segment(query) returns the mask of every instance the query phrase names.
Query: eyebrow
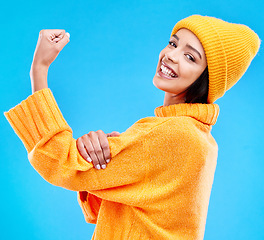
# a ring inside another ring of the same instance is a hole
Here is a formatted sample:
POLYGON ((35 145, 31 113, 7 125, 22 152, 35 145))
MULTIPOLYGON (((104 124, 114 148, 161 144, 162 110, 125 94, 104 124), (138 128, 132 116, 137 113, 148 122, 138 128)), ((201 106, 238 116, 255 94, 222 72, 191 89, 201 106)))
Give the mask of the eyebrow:
MULTIPOLYGON (((195 48, 188 44, 186 44, 186 46, 194 51, 199 55, 200 59, 202 59, 202 57, 199 51, 195 49, 195 48)), ((171 37, 177 38, 175 39, 179 41, 180 40, 178 36, 175 34, 171 37)))

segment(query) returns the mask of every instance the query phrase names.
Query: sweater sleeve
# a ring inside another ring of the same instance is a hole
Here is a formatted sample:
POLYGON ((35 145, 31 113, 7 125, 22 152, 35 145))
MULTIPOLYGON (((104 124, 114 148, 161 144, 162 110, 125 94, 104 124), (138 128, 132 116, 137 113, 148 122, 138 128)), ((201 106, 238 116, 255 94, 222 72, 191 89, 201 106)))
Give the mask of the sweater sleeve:
POLYGON ((108 138, 112 161, 108 165, 106 169, 102 170, 98 170, 94 169, 92 164, 83 159, 79 153, 76 145, 76 141, 72 136, 72 130, 64 119, 59 109, 50 89, 46 88, 36 92, 16 106, 4 114, 18 136, 19 136, 28 152, 28 157, 31 164, 42 177, 51 184, 75 191, 87 191, 101 198, 113 201, 122 202, 131 202, 131 198, 135 197, 142 191, 148 166, 145 159, 144 140, 143 135, 147 133, 139 128, 131 133, 132 129, 130 128, 118 137, 110 137, 108 138))
POLYGON ((80 206, 84 215, 86 222, 96 224, 98 215, 100 208, 102 200, 102 199, 88 192, 84 191, 79 191, 77 194, 77 199, 80 206))

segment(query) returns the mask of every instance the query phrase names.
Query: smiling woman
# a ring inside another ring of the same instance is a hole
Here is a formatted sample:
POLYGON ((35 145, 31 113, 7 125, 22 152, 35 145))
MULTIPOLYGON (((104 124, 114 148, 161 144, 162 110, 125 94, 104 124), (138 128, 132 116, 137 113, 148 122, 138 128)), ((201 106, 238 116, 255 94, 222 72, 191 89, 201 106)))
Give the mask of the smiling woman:
MULTIPOLYGON (((176 34, 173 34, 169 42, 168 46, 164 48, 161 52, 159 56, 159 62, 157 68, 157 72, 153 79, 153 84, 161 90, 165 91, 165 97, 163 106, 167 106, 173 104, 182 103, 186 103, 186 94, 190 99, 188 92, 188 88, 196 81, 201 82, 202 78, 205 86, 208 82, 208 79, 204 77, 199 79, 199 78, 206 69, 207 63, 205 53, 202 45, 198 38, 189 30, 184 28, 179 30, 176 34)), ((187 101, 190 102, 194 102, 195 99, 207 98, 207 92, 206 87, 203 95, 206 95, 205 97, 201 96, 198 97, 199 88, 196 93, 192 93, 194 99, 187 101)))
POLYGON ((229 23, 213 17, 194 15, 180 21, 174 26, 169 43, 160 53, 158 63, 153 82, 156 87, 165 92, 164 104, 155 108, 155 117, 146 117, 139 120, 119 136, 106 137, 102 131, 82 136, 76 141, 72 135, 72 130, 64 118, 51 91, 47 86, 47 72, 49 66, 69 40, 64 30, 45 30, 41 32, 34 56, 31 74, 33 94, 4 114, 27 149, 30 162, 39 174, 50 183, 76 192, 86 221, 96 225, 93 240, 129 240, 161 239, 202 240, 204 235, 208 207, 218 155, 218 147, 211 133, 212 126, 216 123, 220 108, 214 102, 236 83, 246 70, 259 49, 260 41, 256 33, 245 25, 229 23), (56 41, 50 40, 52 35, 56 37, 56 41))

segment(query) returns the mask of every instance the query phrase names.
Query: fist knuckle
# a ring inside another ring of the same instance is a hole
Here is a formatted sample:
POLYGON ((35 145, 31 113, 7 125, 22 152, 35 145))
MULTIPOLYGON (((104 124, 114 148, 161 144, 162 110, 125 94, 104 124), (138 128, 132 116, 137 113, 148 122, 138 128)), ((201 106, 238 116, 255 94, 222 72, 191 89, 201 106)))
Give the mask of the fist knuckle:
POLYGON ((45 36, 47 35, 47 31, 48 30, 44 29, 42 30, 41 31, 42 35, 45 36))
POLYGON ((95 132, 93 131, 91 131, 86 135, 90 136, 94 135, 95 132))

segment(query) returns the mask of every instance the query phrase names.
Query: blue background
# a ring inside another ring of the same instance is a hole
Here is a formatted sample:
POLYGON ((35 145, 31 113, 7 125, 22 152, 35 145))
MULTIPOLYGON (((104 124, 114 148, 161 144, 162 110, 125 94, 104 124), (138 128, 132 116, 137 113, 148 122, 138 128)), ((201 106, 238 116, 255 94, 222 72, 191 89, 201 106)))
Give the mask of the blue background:
MULTIPOLYGON (((148 116, 154 116, 154 108, 163 104, 164 93, 153 85, 152 80, 155 73, 159 52, 167 45, 172 28, 177 21, 192 14, 199 14, 218 17, 231 22, 246 24, 258 33, 261 39, 264 39, 263 22, 263 1, 232 1, 228 0, 214 1, 115 1, 47 1, 13 1, 1 3, 0 16, 1 28, 0 49, 1 54, 0 63, 1 69, 0 73, 1 87, 0 100, 2 113, 19 103, 31 94, 31 87, 29 72, 40 29, 64 29, 71 34, 70 41, 52 64, 49 71, 48 81, 61 110, 77 138, 90 131, 102 130, 107 133, 114 131, 122 132, 139 119, 148 116)), ((220 115, 212 132, 219 146, 219 156, 209 206, 205 234, 205 240, 252 239, 259 240, 264 239, 264 187, 263 172, 264 168, 263 127, 263 93, 264 83, 262 73, 264 62, 262 45, 258 54, 241 80, 217 102, 220 106, 220 115)), ((94 229, 94 225, 86 223, 77 202, 76 193, 51 185, 41 178, 28 162, 25 148, 8 123, 3 114, 0 115, 1 133, 0 149, 1 153, 0 171, 1 191, 1 239, 64 239, 90 239, 94 229)))

